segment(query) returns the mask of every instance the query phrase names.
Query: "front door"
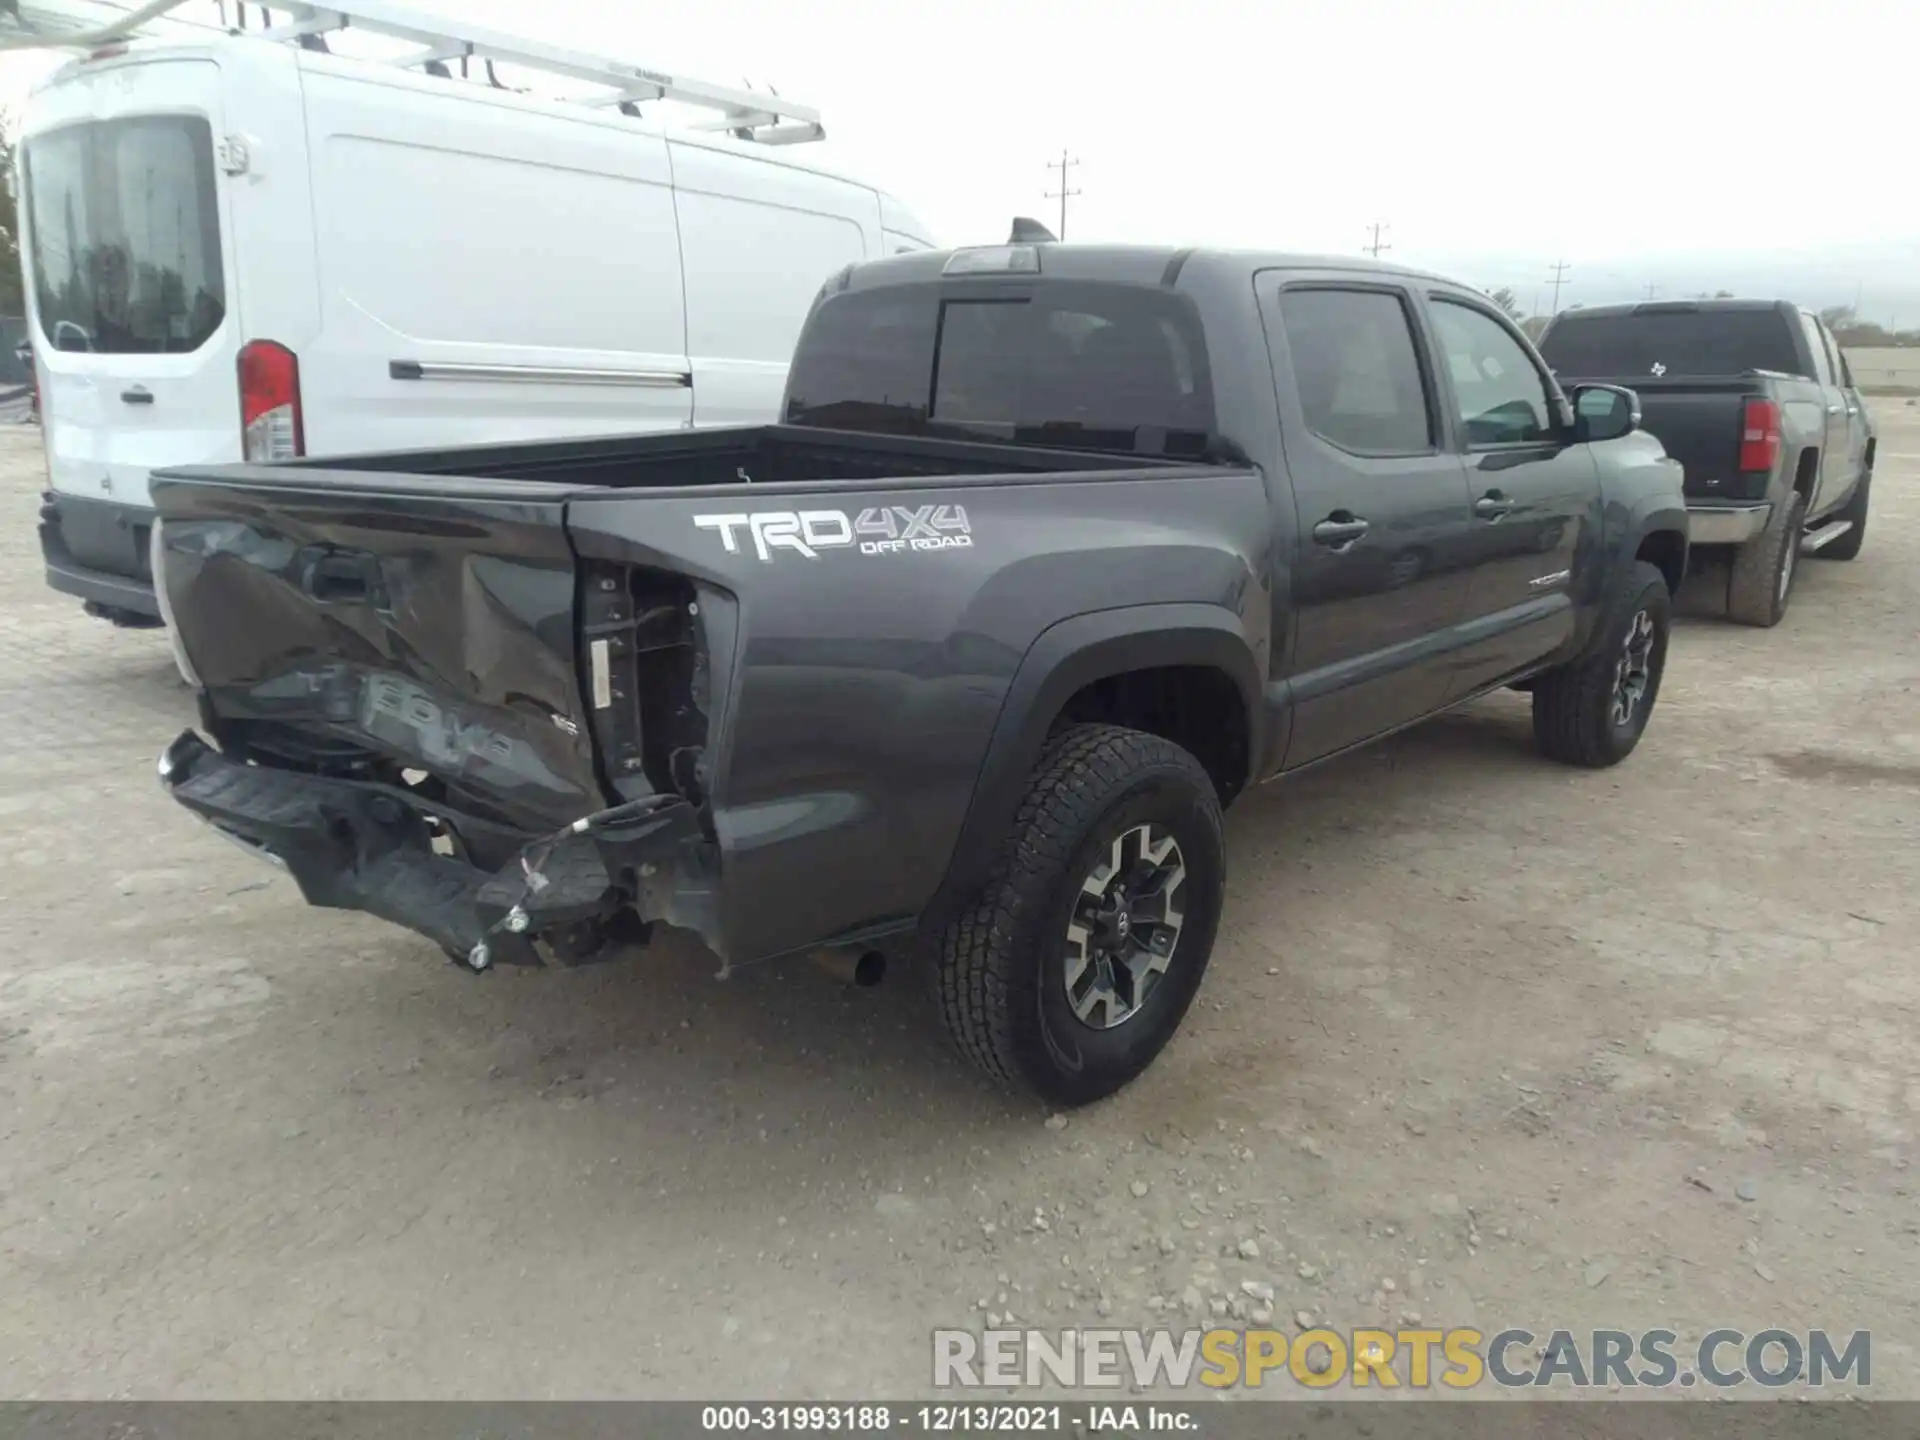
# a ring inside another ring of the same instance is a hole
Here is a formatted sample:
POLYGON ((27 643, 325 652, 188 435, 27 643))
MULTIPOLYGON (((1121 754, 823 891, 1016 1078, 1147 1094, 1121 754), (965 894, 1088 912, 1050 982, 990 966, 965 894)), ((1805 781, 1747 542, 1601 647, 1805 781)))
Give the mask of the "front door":
POLYGON ((1571 639, 1575 621, 1571 587, 1576 549, 1597 534, 1601 519, 1597 468, 1587 445, 1573 443, 1572 432, 1562 425, 1552 384, 1510 323, 1493 310, 1453 292, 1430 294, 1426 304, 1452 415, 1455 442, 1463 454, 1474 526, 1466 635, 1450 664, 1449 699, 1458 699, 1516 674, 1571 639))
POLYGON ((1405 724, 1440 707, 1447 691, 1444 651, 1467 598, 1465 560, 1473 525, 1460 456, 1444 448, 1430 361, 1415 324, 1412 297, 1398 284, 1277 273, 1262 277, 1262 307, 1274 355, 1286 460, 1292 480, 1297 537, 1291 575, 1291 666, 1295 714, 1285 765, 1295 767, 1405 724))

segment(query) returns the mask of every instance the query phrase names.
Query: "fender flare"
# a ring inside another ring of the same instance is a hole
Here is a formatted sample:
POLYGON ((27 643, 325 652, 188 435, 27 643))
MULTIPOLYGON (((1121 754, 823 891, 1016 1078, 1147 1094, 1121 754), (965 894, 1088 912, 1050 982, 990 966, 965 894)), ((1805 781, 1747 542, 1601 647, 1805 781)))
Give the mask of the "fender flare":
POLYGON ((974 898, 991 873, 1055 721, 1070 698, 1089 683, 1133 671, 1175 665, 1220 669, 1233 680, 1245 711, 1248 732, 1247 772, 1241 786, 1251 782, 1263 751, 1265 712, 1257 651, 1234 612, 1208 604, 1145 604, 1088 613, 1057 622, 1039 635, 1026 652, 1009 685, 979 769, 969 803, 940 887, 923 914, 923 923, 937 926, 954 917, 974 898))
POLYGON ((1620 548, 1618 565, 1621 575, 1633 563, 1643 542, 1651 535, 1670 533, 1677 536, 1682 546, 1682 572, 1683 577, 1690 546, 1688 515, 1683 501, 1653 500, 1629 514, 1624 543, 1620 548))

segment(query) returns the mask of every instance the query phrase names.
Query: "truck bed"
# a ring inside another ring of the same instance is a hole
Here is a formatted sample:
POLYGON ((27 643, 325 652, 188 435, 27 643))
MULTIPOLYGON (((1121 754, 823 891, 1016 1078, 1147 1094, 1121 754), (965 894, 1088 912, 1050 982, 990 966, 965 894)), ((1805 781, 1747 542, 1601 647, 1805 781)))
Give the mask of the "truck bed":
MULTIPOLYGON (((1247 586, 1245 533, 1265 531, 1268 500, 1252 468, 782 426, 362 456, 271 466, 184 467, 155 475, 157 585, 186 665, 202 690, 202 725, 227 762, 340 782, 450 829, 483 877, 511 863, 517 849, 611 806, 670 804, 726 859, 719 888, 695 878, 654 911, 740 958, 770 953, 786 934, 830 935, 851 915, 887 913, 893 894, 924 894, 939 877, 985 745, 1015 666, 1049 616, 1135 604, 1143 583, 1197 604, 1247 586), (822 828, 865 885, 794 886, 791 867, 815 863, 822 828), (1059 561, 1095 545, 1116 558, 1066 585, 1059 561), (1199 508, 1172 541, 1163 518, 1199 508), (703 908, 730 900, 725 934, 703 908), (779 891, 779 907, 747 900, 779 891)), ((368 872, 357 905, 434 892, 438 879, 368 872)), ((293 846, 279 810, 307 804, 295 782, 270 819, 228 820, 268 846, 293 846)), ((339 894, 339 864, 314 862, 324 874, 308 895, 339 894)), ((325 827, 300 853, 325 852, 325 827)))
POLYGON ((1018 475, 1191 464, 1151 456, 1121 457, 1072 449, 949 438, 878 434, 793 425, 770 425, 399 451, 296 461, 265 467, 186 467, 165 472, 162 478, 215 483, 244 477, 247 484, 353 486, 357 475, 381 485, 402 476, 539 483, 571 490, 690 488, 723 485, 810 485, 935 476, 1018 475))

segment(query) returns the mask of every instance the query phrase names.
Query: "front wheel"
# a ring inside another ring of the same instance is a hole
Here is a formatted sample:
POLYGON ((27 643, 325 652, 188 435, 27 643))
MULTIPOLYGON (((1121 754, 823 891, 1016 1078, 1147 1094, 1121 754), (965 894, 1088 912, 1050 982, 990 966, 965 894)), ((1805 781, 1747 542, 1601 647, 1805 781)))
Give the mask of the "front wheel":
POLYGON ((1048 742, 992 876, 976 905, 929 939, 927 973, 944 1021, 962 1052, 992 1078, 1023 1083, 1055 1104, 1082 1105, 1117 1091, 1147 1067, 1176 1031, 1205 973, 1219 920, 1225 881, 1221 809, 1208 775, 1191 754, 1163 738, 1109 724, 1082 724, 1066 729, 1048 742))
POLYGON ((1655 703, 1663 673, 1671 624, 1671 600, 1663 574, 1649 562, 1636 562, 1620 585, 1608 610, 1602 639, 1586 656, 1539 677, 1532 694, 1535 739, 1543 754, 1562 763, 1602 769, 1622 761, 1637 746, 1655 703))

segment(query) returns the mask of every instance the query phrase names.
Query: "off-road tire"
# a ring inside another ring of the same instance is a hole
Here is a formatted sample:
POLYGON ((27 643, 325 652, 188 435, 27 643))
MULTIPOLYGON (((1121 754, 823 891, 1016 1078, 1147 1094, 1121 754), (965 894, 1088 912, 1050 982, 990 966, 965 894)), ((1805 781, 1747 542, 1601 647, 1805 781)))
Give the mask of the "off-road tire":
POLYGON ((1735 551, 1728 583, 1727 617, 1741 624, 1764 628, 1776 626, 1785 615, 1798 569, 1798 552, 1804 529, 1807 499, 1796 492, 1785 505, 1777 506, 1766 528, 1735 551))
POLYGON ((1870 504, 1870 490, 1872 475, 1870 469, 1860 480, 1846 504, 1833 518, 1851 522, 1851 529, 1813 553, 1815 558, 1839 561, 1853 560, 1859 554, 1864 540, 1870 504))
POLYGON ((1175 1032, 1201 982, 1216 935, 1224 886, 1224 846, 1220 803, 1207 773, 1189 752, 1163 738, 1113 725, 1080 723, 1058 732, 1045 747, 991 875, 976 903, 926 941, 924 970, 944 1022, 963 1054, 994 1080, 1024 1084, 1056 1105, 1081 1105, 1114 1093, 1145 1069, 1175 1032), (1173 833, 1188 873, 1181 894, 1187 910, 1168 968, 1134 1015, 1111 1029, 1095 1029, 1076 1018, 1065 989, 1066 929, 1083 881, 1115 836, 1148 821, 1173 833))
POLYGON ((1605 613, 1599 638, 1586 655, 1538 677, 1532 695, 1534 733, 1538 747, 1544 756, 1562 763, 1589 768, 1606 768, 1624 759, 1637 746, 1658 695, 1670 635, 1672 603, 1663 573, 1649 562, 1635 562, 1617 588, 1605 613), (1615 723, 1614 709, 1620 661, 1630 627, 1642 613, 1651 619, 1653 630, 1649 681, 1626 726, 1615 723))

